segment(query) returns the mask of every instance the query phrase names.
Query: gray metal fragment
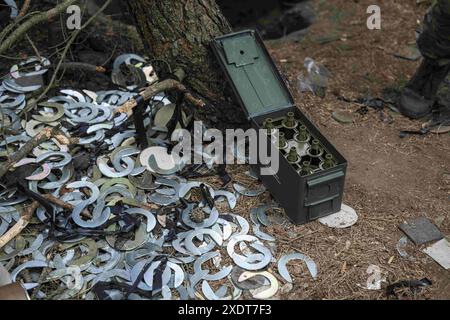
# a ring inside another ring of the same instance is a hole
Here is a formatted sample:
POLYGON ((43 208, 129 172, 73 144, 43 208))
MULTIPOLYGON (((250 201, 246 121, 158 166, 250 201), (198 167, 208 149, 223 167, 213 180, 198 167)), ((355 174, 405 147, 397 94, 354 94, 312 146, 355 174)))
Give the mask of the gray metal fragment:
POLYGON ((293 281, 287 269, 286 264, 290 261, 296 259, 301 260, 305 262, 312 277, 315 279, 317 278, 317 267, 315 263, 312 259, 305 255, 300 253, 292 253, 294 254, 289 254, 284 256, 279 259, 278 264, 278 271, 279 273, 287 282, 292 283, 293 281))
POLYGON ((233 186, 236 191, 240 194, 244 196, 252 197, 256 197, 262 194, 266 191, 266 187, 262 186, 260 188, 253 190, 248 189, 239 184, 235 183, 234 182, 233 186))

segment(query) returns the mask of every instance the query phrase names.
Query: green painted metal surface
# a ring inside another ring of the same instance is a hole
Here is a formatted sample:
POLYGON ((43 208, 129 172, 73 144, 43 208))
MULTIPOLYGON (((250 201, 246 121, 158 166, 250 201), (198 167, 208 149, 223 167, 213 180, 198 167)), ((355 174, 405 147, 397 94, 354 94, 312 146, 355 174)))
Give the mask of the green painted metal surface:
POLYGON ((272 61, 259 37, 254 31, 245 31, 219 38, 215 40, 216 44, 220 49, 216 52, 221 60, 232 83, 236 92, 240 98, 249 118, 253 118, 259 115, 269 113, 273 111, 292 106, 294 103, 292 97, 280 77, 272 61))

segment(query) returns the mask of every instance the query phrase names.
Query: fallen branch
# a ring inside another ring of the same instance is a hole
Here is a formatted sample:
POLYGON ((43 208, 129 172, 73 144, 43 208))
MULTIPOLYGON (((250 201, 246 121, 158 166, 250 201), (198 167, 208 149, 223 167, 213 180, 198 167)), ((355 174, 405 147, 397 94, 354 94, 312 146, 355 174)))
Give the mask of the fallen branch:
POLYGON ((33 201, 33 202, 30 207, 29 207, 25 210, 20 218, 13 227, 8 230, 4 235, 0 237, 0 249, 2 248, 13 239, 18 235, 19 235, 24 228, 28 225, 31 218, 34 213, 39 206, 39 204, 37 201, 33 201))
POLYGON ((1 163, 0 168, 0 178, 2 178, 16 163, 24 158, 36 147, 40 145, 40 144, 53 138, 57 139, 61 144, 68 145, 79 143, 77 138, 69 138, 62 132, 58 126, 51 128, 45 128, 34 137, 30 140, 24 145, 8 159, 8 161, 1 163))
POLYGON ((42 61, 42 58, 39 52, 39 51, 34 43, 27 33, 26 32, 25 36, 27 40, 30 44, 33 50, 40 61, 42 61))
MULTIPOLYGON (((30 207, 29 207, 22 213, 21 217, 12 228, 9 229, 4 235, 0 237, 0 249, 3 247, 18 235, 19 235, 22 230, 28 225, 31 218, 36 210, 40 205, 38 201, 33 201, 30 207)), ((42 195, 42 197, 55 204, 65 209, 73 210, 73 205, 67 203, 49 194, 45 194, 47 195, 42 195)), ((87 218, 92 219, 92 215, 86 210, 81 213, 82 216, 87 218)))
POLYGON ((24 17, 28 10, 30 6, 31 2, 31 0, 25 0, 20 11, 18 15, 18 18, 20 18, 24 17))
MULTIPOLYGON (((183 84, 176 80, 172 79, 168 79, 163 81, 162 81, 148 87, 143 91, 139 94, 145 102, 150 99, 159 93, 167 91, 175 90, 180 92, 184 94, 185 100, 189 102, 198 107, 204 107, 205 103, 200 99, 194 97, 187 89, 183 84)), ((114 113, 124 113, 131 114, 131 112, 137 105, 136 99, 131 99, 120 107, 115 110, 114 113)))
MULTIPOLYGON (((28 13, 23 17, 18 17, 5 27, 0 33, 0 43, 3 43, 3 40, 21 23, 24 19, 29 18, 35 15, 41 13, 38 11, 36 12, 32 12, 28 13)), ((19 60, 22 60, 20 57, 19 60)))
MULTIPOLYGON (((172 79, 167 79, 149 86, 139 93, 140 97, 145 101, 150 99, 159 93, 167 91, 176 90, 184 94, 184 98, 189 102, 196 106, 200 107, 204 107, 205 103, 200 99, 195 98, 187 89, 181 82, 185 77, 185 73, 183 69, 179 68, 174 71, 174 74, 179 81, 172 79)), ((130 116, 133 110, 137 105, 136 99, 131 99, 118 108, 114 112, 115 114, 120 113, 126 113, 130 116)))
POLYGON ((65 62, 67 63, 62 63, 61 68, 68 70, 78 71, 82 71, 103 73, 107 72, 105 68, 101 66, 98 66, 86 63, 78 62, 65 62))
POLYGON ((10 48, 13 44, 21 39, 25 34, 25 33, 38 24, 45 22, 61 13, 66 10, 66 8, 78 1, 76 0, 66 0, 66 1, 47 11, 36 15, 32 17, 19 26, 12 34, 1 43, 0 48, 0 54, 2 54, 10 48))
MULTIPOLYGON (((50 194, 46 194, 41 196, 46 199, 56 205, 64 209, 69 210, 73 210, 74 208, 74 206, 61 200, 62 199, 57 198, 54 196, 50 194)), ((81 213, 81 216, 86 217, 84 218, 92 219, 93 217, 90 212, 86 209, 81 213)))

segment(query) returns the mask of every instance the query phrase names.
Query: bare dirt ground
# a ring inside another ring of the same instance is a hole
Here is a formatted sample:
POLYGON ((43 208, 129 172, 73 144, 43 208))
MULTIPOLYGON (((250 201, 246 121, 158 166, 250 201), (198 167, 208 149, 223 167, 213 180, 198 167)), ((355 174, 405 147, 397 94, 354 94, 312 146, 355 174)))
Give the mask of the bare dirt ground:
POLYGON ((303 68, 303 59, 308 56, 325 65, 333 73, 327 96, 323 99, 307 94, 296 94, 296 101, 300 109, 311 118, 324 134, 329 138, 348 160, 348 167, 344 201, 359 213, 359 221, 355 226, 344 230, 332 230, 316 222, 292 228, 288 234, 285 230, 274 230, 276 234, 286 238, 279 245, 279 254, 298 250, 312 257, 318 265, 320 275, 316 281, 312 280, 304 265, 292 266, 290 270, 296 278, 294 289, 283 297, 289 299, 387 299, 385 291, 370 291, 359 286, 365 286, 368 276, 366 270, 370 264, 378 265, 391 283, 406 279, 420 279, 427 277, 433 281, 432 287, 409 299, 450 299, 450 274, 422 252, 422 248, 408 244, 408 252, 412 260, 401 258, 396 249, 397 242, 404 235, 398 228, 399 224, 409 219, 422 216, 432 219, 446 236, 450 234, 450 134, 399 137, 400 130, 420 128, 421 123, 396 115, 392 124, 383 123, 372 108, 366 116, 358 115, 352 124, 340 124, 331 118, 331 113, 336 110, 357 110, 359 106, 337 100, 337 94, 353 99, 367 94, 378 97, 384 87, 399 87, 413 74, 419 62, 414 62, 398 59, 393 56, 402 46, 415 42, 414 30, 422 19, 427 5, 417 6, 414 1, 378 1, 382 11, 382 30, 368 30, 366 24, 366 9, 374 1, 336 1, 315 1, 315 6, 318 11, 318 20, 311 28, 309 36, 299 43, 280 41, 270 43, 271 53, 278 64, 287 75, 295 92, 298 74, 303 68), (316 39, 329 35, 335 32, 341 39, 324 44, 317 43, 316 39))

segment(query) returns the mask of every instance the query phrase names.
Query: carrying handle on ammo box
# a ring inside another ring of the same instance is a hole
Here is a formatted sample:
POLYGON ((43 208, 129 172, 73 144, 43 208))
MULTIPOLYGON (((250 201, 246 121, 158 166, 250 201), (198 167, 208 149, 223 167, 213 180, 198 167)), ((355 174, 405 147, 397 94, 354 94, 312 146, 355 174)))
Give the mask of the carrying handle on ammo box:
MULTIPOLYGON (((340 171, 332 174, 307 181, 308 188, 310 188, 314 187, 318 185, 325 184, 334 180, 344 177, 344 172, 340 171)), ((339 197, 340 196, 339 192, 335 194, 326 198, 312 202, 308 202, 307 198, 306 200, 305 198, 305 205, 306 207, 315 206, 335 199, 339 197)))

